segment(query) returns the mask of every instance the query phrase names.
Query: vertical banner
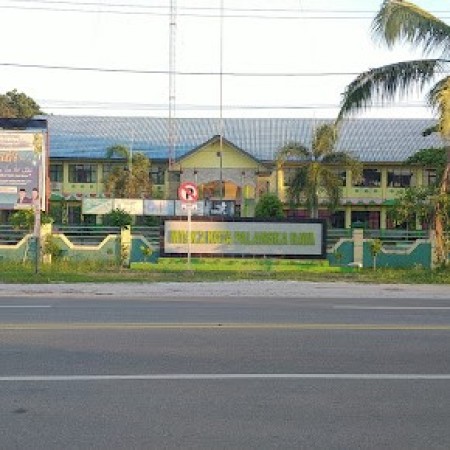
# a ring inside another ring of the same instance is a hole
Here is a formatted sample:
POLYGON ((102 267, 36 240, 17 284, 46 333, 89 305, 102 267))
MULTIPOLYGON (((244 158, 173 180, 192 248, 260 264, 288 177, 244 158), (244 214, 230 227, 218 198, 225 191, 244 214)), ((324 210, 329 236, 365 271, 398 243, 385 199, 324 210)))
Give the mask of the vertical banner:
POLYGON ((45 211, 46 167, 46 134, 43 130, 27 131, 9 131, 1 130, 0 135, 0 209, 7 210, 30 208, 39 204, 41 209, 45 211))

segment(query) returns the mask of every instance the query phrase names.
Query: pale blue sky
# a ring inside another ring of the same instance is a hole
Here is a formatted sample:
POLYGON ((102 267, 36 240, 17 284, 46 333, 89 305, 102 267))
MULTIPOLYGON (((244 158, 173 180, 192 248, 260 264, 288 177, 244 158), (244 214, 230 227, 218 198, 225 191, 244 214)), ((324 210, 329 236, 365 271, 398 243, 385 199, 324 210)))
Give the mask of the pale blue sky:
MULTIPOLYGON (((164 74, 53 70, 46 68, 24 68, 5 64, 108 68, 141 71, 167 71, 169 33, 168 0, 41 0, 0 0, 4 44, 0 48, 0 93, 15 88, 36 98, 46 111, 56 114, 134 115, 166 117, 168 108, 168 75, 164 74)), ((228 17, 224 18, 223 63, 224 72, 277 73, 357 73, 368 68, 420 56, 409 48, 401 46, 388 50, 376 44, 370 37, 371 20, 382 0, 223 0, 228 17)), ((353 79, 354 75, 263 77, 223 76, 224 117, 335 117, 343 88, 353 79)), ((177 70, 183 72, 218 72, 220 40, 218 12, 220 0, 178 0, 177 45, 177 70)), ((219 77, 215 75, 176 75, 178 117, 217 117, 219 108, 219 77)), ((379 117, 430 117, 429 111, 420 107, 421 97, 409 97, 404 108, 395 107, 372 110, 364 116, 379 117)), ((420 0, 417 4, 437 13, 438 17, 450 18, 450 2, 441 0, 420 0)))

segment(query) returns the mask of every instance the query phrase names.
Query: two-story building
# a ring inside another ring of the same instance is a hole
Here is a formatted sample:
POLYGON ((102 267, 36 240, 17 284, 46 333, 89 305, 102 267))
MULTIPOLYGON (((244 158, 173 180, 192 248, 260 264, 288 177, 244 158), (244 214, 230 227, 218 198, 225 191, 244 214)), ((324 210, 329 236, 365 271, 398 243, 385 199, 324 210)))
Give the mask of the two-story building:
MULTIPOLYGON (((142 152, 151 159, 150 176, 153 183, 153 199, 176 200, 179 182, 192 181, 198 184, 201 200, 205 202, 205 214, 222 214, 251 217, 256 203, 262 194, 268 192, 276 193, 285 203, 287 216, 306 217, 308 213, 303 206, 289 207, 286 192, 292 173, 300 163, 293 162, 277 163, 277 151, 289 142, 298 142, 306 146, 310 145, 314 128, 326 121, 309 119, 225 119, 222 140, 218 135, 219 124, 217 119, 175 119, 176 135, 169 136, 168 120, 163 118, 62 116, 48 116, 50 157, 49 174, 51 191, 49 208, 57 220, 69 223, 101 223, 101 217, 81 215, 83 198, 106 198, 104 182, 114 165, 125 165, 124 161, 106 159, 106 151, 109 146, 120 144, 128 147, 131 152, 142 152)), ((438 135, 422 137, 422 131, 432 125, 432 121, 424 119, 352 119, 341 127, 336 150, 346 150, 363 163, 363 179, 354 180, 350 171, 342 170, 342 204, 332 215, 323 206, 319 216, 329 218, 331 225, 338 228, 350 227, 354 222, 362 222, 369 228, 393 228, 388 212, 393 202, 407 187, 427 185, 434 182, 436 174, 433 168, 405 165, 405 160, 420 149, 442 147, 443 143, 438 135)))

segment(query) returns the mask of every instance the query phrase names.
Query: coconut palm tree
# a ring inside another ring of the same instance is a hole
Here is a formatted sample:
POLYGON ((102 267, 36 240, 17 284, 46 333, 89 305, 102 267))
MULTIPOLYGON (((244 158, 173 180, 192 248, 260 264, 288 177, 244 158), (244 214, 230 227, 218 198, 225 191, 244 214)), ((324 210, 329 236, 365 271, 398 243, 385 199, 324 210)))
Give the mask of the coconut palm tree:
MULTIPOLYGON (((439 132, 446 141, 450 140, 450 76, 444 76, 444 69, 448 69, 450 50, 450 26, 427 11, 410 2, 402 0, 384 0, 372 24, 373 36, 391 48, 397 43, 407 43, 423 51, 424 59, 400 62, 372 69, 362 73, 346 87, 338 117, 338 122, 353 112, 370 107, 376 101, 386 102, 393 101, 418 89, 422 91, 428 88, 427 101, 437 114, 438 121, 436 126, 426 130, 425 134, 435 131, 439 132), (437 54, 437 57, 428 57, 432 53, 437 54)), ((443 215, 441 206, 437 205, 435 213, 436 253, 438 262, 445 262, 447 258, 447 251, 445 247, 443 215)), ((447 151, 447 164, 441 183, 440 192, 444 197, 448 192, 450 165, 450 151, 447 151)))
POLYGON ((312 218, 318 218, 319 200, 319 192, 322 188, 328 197, 330 209, 335 209, 340 202, 342 181, 339 175, 339 170, 350 168, 355 179, 361 176, 361 167, 358 161, 349 154, 341 151, 334 151, 338 137, 336 127, 331 124, 322 124, 314 130, 313 137, 310 148, 295 142, 289 143, 280 149, 278 153, 278 160, 281 165, 287 160, 296 160, 301 164, 294 174, 288 188, 288 198, 291 203, 300 204, 303 198, 312 218))
POLYGON ((106 157, 110 159, 116 157, 126 160, 126 167, 115 167, 111 172, 105 182, 105 190, 113 196, 117 198, 140 198, 151 195, 152 187, 151 180, 149 175, 151 164, 150 160, 142 152, 132 152, 128 147, 121 145, 116 145, 108 148, 106 152, 106 157))

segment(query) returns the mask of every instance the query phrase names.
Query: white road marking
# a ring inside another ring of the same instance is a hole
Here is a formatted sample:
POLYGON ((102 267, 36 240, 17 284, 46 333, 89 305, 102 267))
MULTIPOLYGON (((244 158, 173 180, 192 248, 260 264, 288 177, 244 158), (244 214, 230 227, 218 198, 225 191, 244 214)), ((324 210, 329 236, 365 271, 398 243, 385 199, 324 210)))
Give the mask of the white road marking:
POLYGON ((30 382, 81 381, 155 381, 160 380, 167 381, 174 380, 178 381, 189 380, 207 381, 208 380, 314 380, 318 379, 335 380, 371 380, 375 381, 392 380, 411 380, 409 381, 424 380, 428 381, 441 380, 450 381, 450 374, 143 374, 141 375, 65 375, 43 376, 6 376, 0 377, 0 382, 30 382))
POLYGON ((50 305, 0 305, 0 308, 10 309, 23 308, 21 309, 29 308, 33 309, 40 308, 52 308, 52 306, 50 305))
POLYGON ((338 309, 361 310, 450 310, 450 307, 442 307, 438 306, 434 307, 433 306, 421 307, 417 307, 411 306, 413 307, 404 306, 406 307, 398 306, 364 306, 342 305, 335 305, 332 309, 338 309))

